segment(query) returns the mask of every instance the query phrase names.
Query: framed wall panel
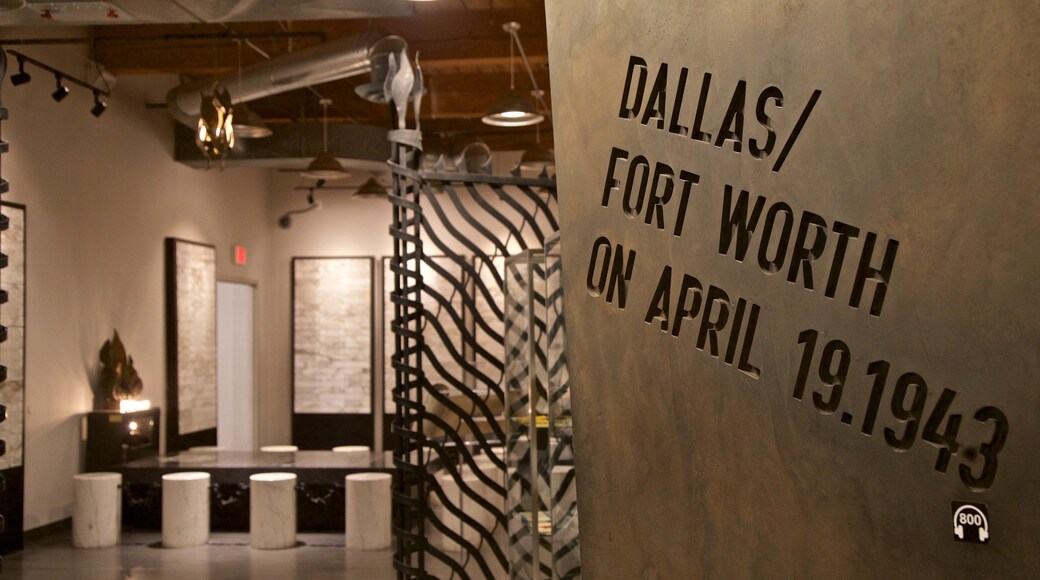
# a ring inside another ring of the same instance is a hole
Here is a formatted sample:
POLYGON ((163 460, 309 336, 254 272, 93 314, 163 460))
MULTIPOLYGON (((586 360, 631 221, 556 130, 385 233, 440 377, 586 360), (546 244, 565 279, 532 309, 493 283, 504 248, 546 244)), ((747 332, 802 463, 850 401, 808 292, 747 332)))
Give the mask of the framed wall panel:
POLYGON ((210 245, 167 237, 165 241, 166 262, 167 340, 167 451, 179 451, 191 446, 216 444, 217 413, 216 408, 216 259, 215 248, 210 245))
POLYGON ((292 260, 293 308, 293 443, 305 449, 325 449, 344 444, 371 444, 373 439, 374 293, 374 257, 297 257, 292 260))
POLYGON ((0 512, 4 519, 4 525, 0 531, 0 551, 5 554, 22 548, 24 497, 24 434, 26 303, 26 209, 23 205, 4 202, 2 213, 8 220, 6 229, 0 232, 0 248, 7 257, 7 264, 0 274, 0 286, 7 294, 7 301, 0 306, 0 322, 7 331, 6 341, 0 343, 0 362, 6 369, 6 377, 0 384, 0 401, 6 408, 6 419, 0 422, 0 440, 4 441, 6 451, 0 458, 0 512))

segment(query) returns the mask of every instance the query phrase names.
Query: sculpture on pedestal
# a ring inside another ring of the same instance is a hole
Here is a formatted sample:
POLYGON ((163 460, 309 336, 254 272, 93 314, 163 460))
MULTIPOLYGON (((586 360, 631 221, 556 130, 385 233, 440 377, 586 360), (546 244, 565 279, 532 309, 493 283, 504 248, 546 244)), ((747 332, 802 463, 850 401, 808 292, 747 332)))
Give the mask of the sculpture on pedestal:
POLYGON ((117 331, 114 331, 113 338, 105 341, 99 353, 99 358, 102 365, 98 387, 98 397, 104 409, 119 409, 119 401, 127 399, 134 399, 139 396, 143 388, 143 383, 135 369, 132 357, 128 356, 117 331))

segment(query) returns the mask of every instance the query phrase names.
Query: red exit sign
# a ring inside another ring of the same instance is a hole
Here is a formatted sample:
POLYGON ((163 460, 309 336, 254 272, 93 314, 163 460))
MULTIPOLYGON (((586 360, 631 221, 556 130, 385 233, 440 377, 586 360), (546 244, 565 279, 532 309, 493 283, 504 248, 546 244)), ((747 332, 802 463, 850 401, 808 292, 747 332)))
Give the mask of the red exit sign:
POLYGON ((247 263, 247 248, 242 245, 233 245, 233 263, 238 266, 245 266, 247 263))

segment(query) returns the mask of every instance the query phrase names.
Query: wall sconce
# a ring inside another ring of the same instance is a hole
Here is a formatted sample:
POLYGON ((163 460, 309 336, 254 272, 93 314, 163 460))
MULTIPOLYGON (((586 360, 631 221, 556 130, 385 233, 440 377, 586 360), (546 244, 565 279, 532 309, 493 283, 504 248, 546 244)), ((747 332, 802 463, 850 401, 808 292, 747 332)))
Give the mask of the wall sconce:
MULTIPOLYGON (((533 125, 542 122, 544 118, 529 101, 515 92, 514 44, 518 48, 524 65, 528 73, 536 92, 539 90, 525 52, 519 39, 517 32, 520 28, 520 24, 516 22, 506 22, 502 27, 505 32, 510 35, 510 92, 496 103, 482 119, 485 124, 507 127, 517 127, 533 125)), ((535 94, 537 98, 541 99, 540 95, 535 94)))

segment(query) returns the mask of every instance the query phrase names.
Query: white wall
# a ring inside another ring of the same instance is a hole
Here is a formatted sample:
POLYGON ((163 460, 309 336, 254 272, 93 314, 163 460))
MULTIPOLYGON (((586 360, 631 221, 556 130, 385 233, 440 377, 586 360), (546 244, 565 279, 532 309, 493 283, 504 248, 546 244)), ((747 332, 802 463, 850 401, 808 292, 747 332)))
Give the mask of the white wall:
MULTIPOLYGON (((98 349, 117 328, 144 381, 144 396, 164 407, 165 373, 163 238, 169 235, 216 245, 218 276, 261 280, 263 267, 255 262, 241 269, 229 263, 232 243, 244 243, 262 256, 268 240, 266 214, 267 170, 200 171, 172 162, 172 122, 163 110, 145 110, 144 100, 158 101, 176 78, 120 79, 106 114, 96 119, 88 113, 93 99, 87 91, 75 88, 62 103, 53 102, 54 78, 32 68, 33 81, 15 88, 6 81, 1 92, 11 119, 3 123, 3 138, 12 145, 2 160, 2 175, 11 182, 11 191, 3 199, 27 205, 26 517, 27 530, 70 516, 72 476, 81 468, 80 418, 94 406, 91 384, 96 382, 98 349)), ((22 51, 72 74, 81 73, 86 52, 84 46, 24 47, 22 51)))
MULTIPOLYGON (((295 191, 294 186, 308 184, 296 175, 281 173, 271 178, 269 194, 270 252, 267 263, 271 283, 260 302, 269 331, 262 357, 263 373, 269 377, 271 386, 260 403, 260 444, 289 443, 291 436, 292 388, 291 299, 291 261, 293 257, 316 256, 380 256, 393 254, 392 241, 388 233, 391 220, 391 205, 386 198, 361 198, 354 196, 352 191, 336 190, 319 191, 314 195, 321 203, 321 208, 294 217, 292 227, 287 230, 275 227, 277 217, 289 210, 306 207, 306 192, 295 191)), ((350 179, 337 184, 355 184, 369 177, 367 172, 355 172, 350 179)), ((381 181, 388 184, 388 177, 382 176, 381 181)))
MULTIPOLYGON (((163 238, 172 236, 216 245, 218 279, 256 283, 258 354, 258 444, 287 443, 291 436, 291 258, 295 256, 383 256, 392 254, 390 203, 385 199, 358 198, 345 191, 319 191, 322 209, 296 217, 290 230, 277 228, 277 218, 287 210, 305 206, 306 193, 292 190, 303 182, 298 176, 261 169, 195 170, 172 161, 173 122, 163 110, 146 110, 144 102, 163 102, 166 91, 178 82, 174 77, 119 77, 108 111, 100 118, 90 116, 91 94, 75 87, 62 104, 53 102, 54 78, 32 67, 33 81, 19 88, 3 83, 2 99, 11 119, 2 123, 3 138, 11 143, 10 153, 2 157, 2 175, 12 183, 5 200, 27 204, 28 234, 26 413, 26 530, 70 516, 73 476, 83 466, 80 419, 93 408, 92 384, 96 383, 98 349, 117 328, 144 382, 144 396, 165 409, 165 366, 163 238), (249 249, 250 264, 241 268, 231 264, 231 245, 244 243, 249 249)), ((85 76, 86 46, 22 46, 22 51, 74 75, 85 76)), ((51 33, 66 37, 86 34, 76 29, 56 29, 51 33)), ((504 173, 517 157, 496 161, 497 172, 504 173)), ((370 175, 359 171, 345 184, 358 184, 370 175)), ((6 30, 0 37, 18 37, 19 30, 6 30)))

